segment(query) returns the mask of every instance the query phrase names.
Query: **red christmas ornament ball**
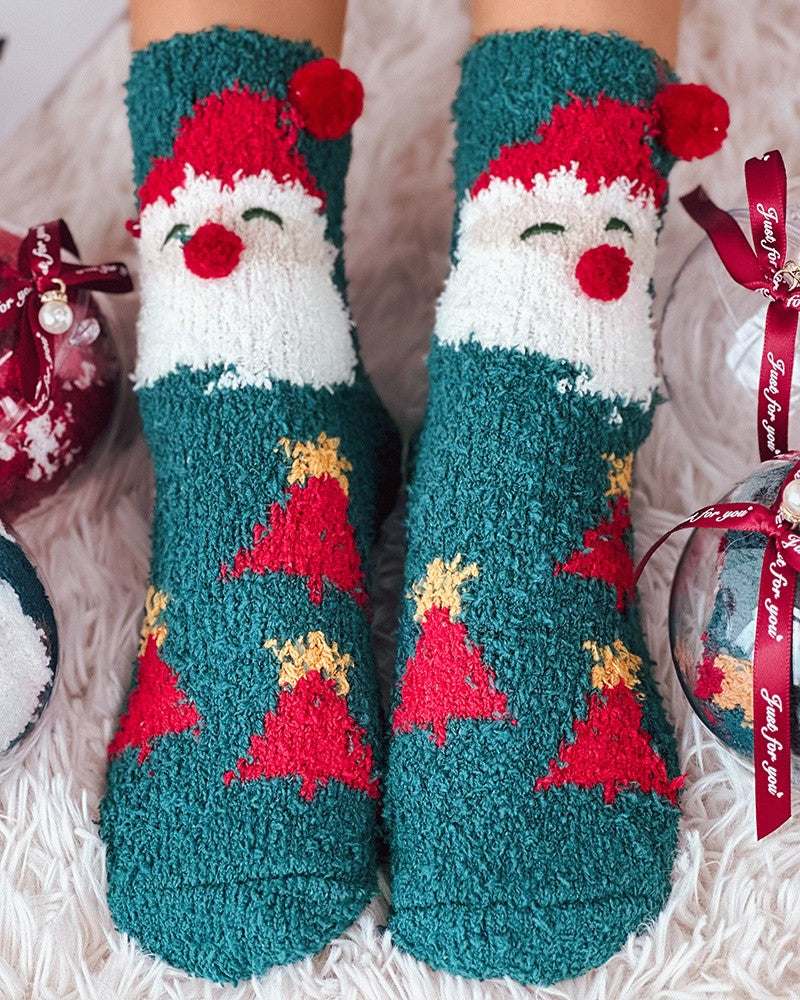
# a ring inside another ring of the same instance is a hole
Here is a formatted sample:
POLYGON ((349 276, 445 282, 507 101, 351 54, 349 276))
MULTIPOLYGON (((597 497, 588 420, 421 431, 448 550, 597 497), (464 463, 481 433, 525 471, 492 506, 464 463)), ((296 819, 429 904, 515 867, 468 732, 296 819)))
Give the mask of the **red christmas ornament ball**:
MULTIPOLYGON (((105 319, 94 298, 85 290, 79 290, 70 301, 75 317, 72 329, 55 339, 55 364, 49 398, 39 412, 32 411, 22 393, 16 322, 0 333, 0 511, 6 524, 53 494, 83 463, 111 421, 119 394, 120 362, 105 319), (78 337, 81 330, 92 331, 78 337)), ((0 227, 0 259, 11 265, 15 260, 21 238, 0 227)))

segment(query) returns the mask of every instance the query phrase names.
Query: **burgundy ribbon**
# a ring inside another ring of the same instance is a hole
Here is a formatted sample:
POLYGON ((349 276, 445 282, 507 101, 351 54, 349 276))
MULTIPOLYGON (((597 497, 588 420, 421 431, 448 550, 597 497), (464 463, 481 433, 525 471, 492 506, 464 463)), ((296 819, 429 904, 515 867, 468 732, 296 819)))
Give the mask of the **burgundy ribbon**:
MULTIPOLYGON (((763 561, 757 610, 753 678, 755 793, 757 837, 761 839, 782 825, 791 815, 790 699, 793 613, 796 575, 800 570, 800 533, 783 520, 779 512, 784 490, 789 483, 800 478, 800 461, 796 462, 784 480, 774 504, 770 507, 755 503, 720 503, 701 509, 674 527, 654 543, 639 563, 634 577, 637 582, 649 558, 674 532, 688 528, 711 528, 757 532, 766 536, 767 543, 763 561)), ((783 458, 798 459, 797 452, 783 458)))
POLYGON ((38 318, 41 294, 57 287, 54 278, 62 281, 68 290, 79 287, 113 293, 132 291, 132 283, 126 266, 120 262, 91 266, 69 263, 61 260, 62 248, 78 258, 79 254, 71 233, 63 220, 55 220, 30 228, 20 247, 16 269, 6 263, 0 263, 0 332, 17 323, 17 341, 15 347, 20 369, 20 389, 24 398, 34 412, 40 411, 49 399, 54 363, 56 337, 41 328, 38 318))
POLYGON ((794 352, 800 302, 800 294, 792 294, 796 283, 786 268, 786 172, 780 152, 773 150, 758 158, 750 158, 744 166, 753 243, 752 248, 737 222, 713 203, 701 186, 680 200, 688 213, 706 232, 728 272, 736 282, 769 297, 761 362, 758 402, 758 442, 761 461, 781 455, 788 450, 788 426, 794 352))

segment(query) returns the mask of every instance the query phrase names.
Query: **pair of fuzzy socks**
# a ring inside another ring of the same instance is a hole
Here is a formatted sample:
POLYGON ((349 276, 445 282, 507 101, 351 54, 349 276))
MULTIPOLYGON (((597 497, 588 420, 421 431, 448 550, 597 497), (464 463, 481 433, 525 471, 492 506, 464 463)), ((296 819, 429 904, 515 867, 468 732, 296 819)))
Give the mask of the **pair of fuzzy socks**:
POLYGON ((468 52, 455 108, 457 213, 453 271, 440 303, 430 360, 431 397, 410 484, 408 584, 385 750, 369 636, 368 558, 377 522, 396 485, 397 435, 363 373, 346 305, 341 224, 350 127, 361 109, 358 79, 305 44, 216 28, 153 45, 133 58, 128 98, 138 189, 142 300, 136 382, 157 481, 151 578, 134 680, 113 741, 100 831, 108 847, 109 905, 118 927, 175 966, 220 981, 236 981, 316 952, 353 921, 375 891, 376 804, 382 793, 392 867, 392 931, 397 944, 436 967, 476 977, 511 975, 525 982, 553 983, 605 961, 665 901, 676 841, 680 779, 672 738, 652 683, 634 602, 628 504, 633 453, 649 431, 655 392, 649 287, 668 170, 675 157, 710 153, 725 131, 720 100, 703 88, 680 89, 655 54, 621 37, 540 31, 487 37, 468 52))

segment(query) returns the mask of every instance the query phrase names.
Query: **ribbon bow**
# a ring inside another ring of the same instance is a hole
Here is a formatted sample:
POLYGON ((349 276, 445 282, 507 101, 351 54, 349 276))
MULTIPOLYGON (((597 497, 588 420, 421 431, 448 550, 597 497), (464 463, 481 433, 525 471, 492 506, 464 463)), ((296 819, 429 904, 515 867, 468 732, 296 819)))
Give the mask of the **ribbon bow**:
POLYGON ((16 349, 20 371, 20 389, 23 397, 34 412, 40 412, 49 398, 54 365, 55 336, 42 328, 39 314, 43 295, 79 287, 113 293, 132 291, 132 284, 127 268, 121 262, 89 266, 64 262, 61 258, 62 248, 79 259, 79 252, 64 220, 55 220, 30 228, 20 246, 16 268, 0 262, 0 332, 18 323, 16 349))
POLYGON ((653 554, 674 532, 688 528, 712 528, 756 532, 766 536, 767 542, 763 560, 758 600, 753 670, 754 746, 756 822, 758 840, 782 825, 791 815, 790 699, 793 614, 796 576, 800 569, 800 509, 783 498, 788 485, 800 480, 800 453, 794 452, 780 457, 797 461, 783 481, 773 506, 767 507, 758 503, 721 503, 702 508, 674 527, 654 543, 639 563, 634 578, 635 583, 653 554))
POLYGON ((735 220, 711 201, 701 186, 680 200, 688 213, 706 232, 727 271, 736 282, 769 297, 761 362, 758 402, 758 441, 761 461, 774 458, 788 451, 788 427, 791 383, 800 296, 793 293, 800 285, 800 263, 786 259, 786 172, 780 152, 774 150, 759 157, 748 159, 745 171, 753 248, 735 220))

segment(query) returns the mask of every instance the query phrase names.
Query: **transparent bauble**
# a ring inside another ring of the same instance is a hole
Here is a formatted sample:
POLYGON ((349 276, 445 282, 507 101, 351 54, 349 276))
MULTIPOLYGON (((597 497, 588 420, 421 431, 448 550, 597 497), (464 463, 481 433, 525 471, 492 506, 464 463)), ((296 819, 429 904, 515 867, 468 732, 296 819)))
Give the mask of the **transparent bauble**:
MULTIPOLYGON (((118 412, 122 386, 122 368, 108 319, 109 303, 104 296, 102 311, 97 297, 83 289, 69 290, 69 326, 54 336, 54 368, 49 399, 39 412, 32 411, 20 390, 20 372, 17 354, 18 332, 16 323, 0 332, 0 516, 7 522, 13 522, 18 515, 34 508, 57 491, 80 468, 86 468, 88 456, 97 457, 100 443, 109 439, 109 431, 118 412)), ((0 224, 0 259, 14 266, 22 235, 0 224)), ((49 302, 46 306, 59 307, 59 302, 49 302)))
POLYGON ((14 765, 22 748, 27 747, 51 698, 58 674, 59 648, 56 618, 41 571, 16 536, 0 523, 0 707, 0 770, 14 765))
MULTIPOLYGON (((665 307, 660 332, 660 365, 667 395, 699 458, 711 465, 728 482, 745 476, 759 461, 756 427, 759 373, 768 300, 758 292, 744 288, 729 275, 707 236, 691 252, 674 281, 665 307)), ((787 223, 787 259, 800 260, 800 178, 789 184, 787 223)), ((798 338, 793 375, 788 438, 790 447, 800 444, 800 342, 798 338)), ((736 208, 730 212, 752 243, 748 210, 736 208)))
MULTIPOLYGON (((753 660, 760 579, 767 537, 757 532, 704 528, 694 530, 687 543, 673 579, 669 611, 669 628, 672 656, 684 693, 701 721, 725 746, 752 763, 753 753, 753 660)), ((800 459, 800 451, 763 463, 733 487, 719 502, 756 502, 768 507, 774 503, 789 471, 800 459)), ((790 711, 793 784, 800 785, 800 587, 795 594, 790 711)))

